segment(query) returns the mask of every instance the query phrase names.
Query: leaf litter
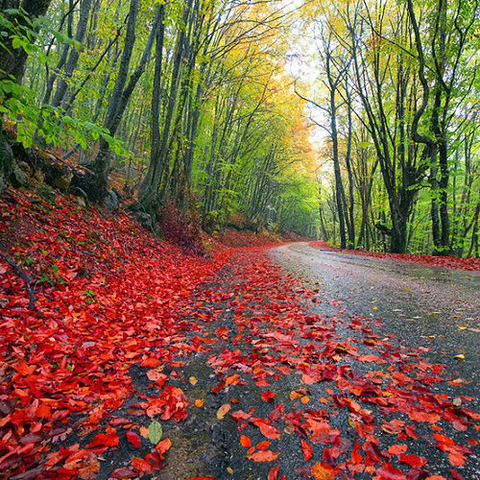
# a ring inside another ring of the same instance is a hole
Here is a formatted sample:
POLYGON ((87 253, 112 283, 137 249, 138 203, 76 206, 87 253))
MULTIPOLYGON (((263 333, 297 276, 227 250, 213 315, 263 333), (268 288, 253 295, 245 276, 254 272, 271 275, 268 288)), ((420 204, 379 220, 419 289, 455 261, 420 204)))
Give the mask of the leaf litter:
POLYGON ((430 452, 439 450, 450 467, 442 467, 441 474, 459 478, 477 443, 480 415, 468 406, 473 398, 438 393, 438 386, 450 380, 446 366, 427 362, 424 348, 408 349, 391 338, 375 333, 381 321, 346 315, 340 303, 338 315, 328 316, 310 312, 306 301, 315 295, 270 260, 264 247, 239 250, 223 249, 208 259, 188 256, 172 246, 149 237, 128 216, 106 217, 100 211, 83 209, 66 197, 58 196, 55 205, 18 195, 13 209, 2 208, 1 226, 6 229, 21 216, 36 227, 12 248, 12 253, 33 278, 49 278, 37 287, 37 311, 29 310, 23 285, 6 264, 1 264, 0 289, 9 302, 1 304, 0 470, 10 478, 95 478, 100 472, 103 456, 128 441, 132 449, 126 465, 113 465, 110 478, 132 478, 161 470, 169 455, 175 455, 175 443, 163 437, 161 427, 169 423, 184 424, 194 408, 202 408, 205 398, 189 402, 185 390, 198 386, 202 379, 179 373, 188 359, 197 354, 206 355, 218 381, 206 397, 226 395, 233 388, 238 399, 221 403, 213 417, 227 429, 238 429, 238 445, 243 451, 243 462, 251 462, 270 479, 287 478, 282 472, 286 458, 282 442, 296 440, 296 477, 320 479, 349 478, 399 479, 442 478, 430 452), (227 264, 234 270, 227 292, 203 287, 227 264), (149 383, 148 393, 136 391, 130 372, 133 365, 145 369, 149 383), (209 332, 208 325, 217 321, 226 305, 233 314, 233 324, 209 332), (128 406, 128 414, 124 418, 117 413, 128 406), (294 387, 284 392, 286 379, 294 387))

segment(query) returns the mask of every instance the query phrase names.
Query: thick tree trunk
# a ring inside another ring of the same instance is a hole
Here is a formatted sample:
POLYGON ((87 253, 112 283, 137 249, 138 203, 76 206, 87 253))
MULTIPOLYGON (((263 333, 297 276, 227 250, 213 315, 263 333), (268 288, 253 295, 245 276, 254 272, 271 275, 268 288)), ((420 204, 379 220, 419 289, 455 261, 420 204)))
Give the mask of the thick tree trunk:
MULTIPOLYGON (((0 80, 10 79, 14 79, 17 83, 21 83, 23 76, 28 55, 23 48, 13 48, 13 40, 10 35, 12 32, 5 31, 4 29, 0 29, 0 34, 2 34, 2 41, 3 45, 0 49, 0 80)), ((52 0, 0 0, 0 12, 11 10, 23 9, 27 18, 33 21, 39 17, 45 15, 52 0)), ((6 13, 6 16, 9 21, 23 29, 28 29, 30 26, 22 15, 6 13)), ((34 36, 32 36, 30 41, 34 42, 34 36)))
MULTIPOLYGON (((2 46, 0 49, 0 81, 7 80, 12 80, 21 84, 28 55, 23 48, 14 48, 11 36, 14 33, 0 27, 0 34, 2 37, 2 46)), ((7 20, 11 22, 20 29, 28 29, 30 26, 23 15, 4 13, 9 10, 14 11, 22 7, 25 17, 32 21, 41 16, 45 15, 52 0, 0 0, 0 12, 6 16, 7 20)), ((5 189, 13 165, 14 157, 9 143, 9 139, 4 129, 0 115, 0 192, 5 189)), ((33 34, 29 39, 33 42, 36 40, 33 34)))

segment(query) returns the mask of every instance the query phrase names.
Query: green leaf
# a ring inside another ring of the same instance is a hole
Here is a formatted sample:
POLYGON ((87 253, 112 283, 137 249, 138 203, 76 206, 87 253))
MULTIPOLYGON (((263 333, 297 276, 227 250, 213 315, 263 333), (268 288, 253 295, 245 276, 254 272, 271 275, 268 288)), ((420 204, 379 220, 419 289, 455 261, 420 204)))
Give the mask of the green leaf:
POLYGON ((160 423, 156 421, 152 421, 150 425, 149 426, 149 440, 152 444, 156 444, 155 445, 159 443, 161 439, 163 434, 163 430, 161 425, 160 423))

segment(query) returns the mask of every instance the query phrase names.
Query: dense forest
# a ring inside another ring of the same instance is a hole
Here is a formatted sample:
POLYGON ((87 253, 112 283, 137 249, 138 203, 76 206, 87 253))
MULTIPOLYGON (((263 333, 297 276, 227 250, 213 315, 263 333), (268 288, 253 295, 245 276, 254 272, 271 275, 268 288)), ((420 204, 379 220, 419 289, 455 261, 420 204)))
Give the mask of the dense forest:
POLYGON ((381 1, 305 2, 202 0, 143 1, 137 0, 0 0, 0 154, 1 190, 9 180, 15 186, 23 185, 25 174, 43 176, 36 171, 42 155, 52 157, 66 168, 41 180, 114 210, 121 198, 140 221, 153 224, 166 206, 171 206, 212 234, 240 221, 251 228, 295 232, 304 236, 321 238, 344 248, 466 256, 479 256, 480 170, 477 117, 479 84, 478 68, 478 0, 381 1))

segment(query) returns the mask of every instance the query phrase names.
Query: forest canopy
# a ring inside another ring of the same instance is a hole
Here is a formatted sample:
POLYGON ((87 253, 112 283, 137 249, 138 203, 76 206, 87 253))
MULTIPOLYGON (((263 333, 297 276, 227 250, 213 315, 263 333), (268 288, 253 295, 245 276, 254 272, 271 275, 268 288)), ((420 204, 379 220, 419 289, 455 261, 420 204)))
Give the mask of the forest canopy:
POLYGON ((173 204, 180 214, 196 220, 209 233, 222 231, 233 223, 320 238, 343 248, 479 256, 480 172, 478 137, 478 0, 438 0, 310 2, 205 0, 142 1, 138 0, 0 0, 0 158, 1 190, 7 181, 22 183, 17 151, 48 150, 64 161, 83 165, 69 176, 64 189, 109 207, 122 196, 133 210, 157 219, 165 205, 173 204), (112 178, 122 185, 113 189, 112 178))

